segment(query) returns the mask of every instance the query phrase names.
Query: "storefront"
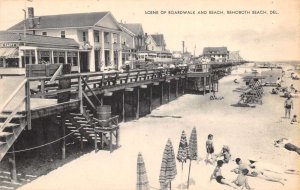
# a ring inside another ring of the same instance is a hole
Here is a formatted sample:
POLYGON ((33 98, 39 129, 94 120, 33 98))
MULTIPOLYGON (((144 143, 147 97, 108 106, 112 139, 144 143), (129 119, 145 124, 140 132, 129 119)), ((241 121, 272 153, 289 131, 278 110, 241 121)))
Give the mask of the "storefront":
MULTIPOLYGON (((79 44, 72 39, 52 37, 45 36, 29 35, 24 36, 23 34, 11 33, 0 33, 0 67, 17 67, 24 68, 26 64, 50 64, 48 63, 57 64, 72 64, 72 71, 80 72, 80 52, 85 50, 79 50, 79 44)), ((85 62, 87 60, 81 60, 85 62)))

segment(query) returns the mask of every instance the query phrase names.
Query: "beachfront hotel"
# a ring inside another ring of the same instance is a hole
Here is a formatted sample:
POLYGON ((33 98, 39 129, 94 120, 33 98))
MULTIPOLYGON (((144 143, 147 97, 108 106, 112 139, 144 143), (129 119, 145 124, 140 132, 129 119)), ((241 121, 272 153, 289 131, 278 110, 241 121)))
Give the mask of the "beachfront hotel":
POLYGON ((19 67, 23 67, 27 64, 38 64, 46 62, 53 63, 68 63, 72 64, 72 70, 76 70, 79 72, 87 72, 102 71, 106 69, 119 69, 122 64, 122 55, 121 36, 122 30, 119 24, 110 12, 81 13, 45 16, 34 16, 34 10, 31 6, 28 10, 28 17, 24 24, 24 20, 16 24, 1 34, 0 41, 1 57, 5 58, 9 58, 8 62, 19 67), (24 60, 24 51, 26 59, 24 60))

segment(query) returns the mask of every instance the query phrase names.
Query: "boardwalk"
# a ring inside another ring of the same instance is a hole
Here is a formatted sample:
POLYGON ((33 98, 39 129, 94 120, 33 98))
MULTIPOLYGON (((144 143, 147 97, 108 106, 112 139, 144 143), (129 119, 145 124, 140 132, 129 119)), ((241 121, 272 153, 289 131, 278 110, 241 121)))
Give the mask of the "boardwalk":
MULTIPOLYGON (((299 144, 300 128, 289 124, 288 120, 283 119, 283 98, 266 93, 263 98, 264 104, 255 108, 240 108, 229 106, 238 100, 239 93, 231 92, 238 86, 232 82, 236 78, 241 81, 240 75, 235 71, 231 76, 224 77, 220 82, 220 88, 218 96, 224 96, 225 100, 217 101, 209 101, 209 96, 186 95, 155 110, 146 117, 134 122, 121 123, 121 130, 122 136, 120 142, 122 147, 111 154, 107 151, 91 152, 69 163, 21 188, 23 190, 42 189, 97 189, 126 190, 135 188, 136 176, 136 159, 138 152, 142 152, 151 187, 159 188, 158 178, 163 151, 167 138, 171 138, 176 154, 178 147, 181 131, 185 130, 188 136, 195 125, 197 129, 199 146, 199 154, 202 160, 205 156, 205 142, 209 133, 215 134, 214 142, 217 153, 224 144, 229 145, 231 149, 233 157, 240 157, 245 160, 250 157, 254 157, 267 168, 282 172, 285 169, 296 169, 297 163, 299 167, 299 157, 296 153, 273 147, 273 141, 279 138, 285 137, 295 140, 295 144, 299 144), (57 181, 58 178, 65 179, 57 181)), ((220 189, 231 189, 214 182, 209 183, 209 178, 215 166, 207 165, 202 161, 193 163, 191 176, 193 183, 189 189, 204 189, 211 190, 220 189)), ((257 190, 271 189, 275 190, 288 189, 295 189, 299 181, 299 176, 284 174, 283 177, 287 179, 285 186, 255 178, 249 178, 250 185, 257 190)), ((223 175, 229 180, 236 178, 229 170, 235 167, 234 161, 223 167, 223 175)), ((172 185, 175 189, 181 184, 180 171, 172 185)), ((188 167, 184 164, 184 179, 187 175, 188 167)), ((290 79, 284 78, 286 86, 290 84, 290 79)), ((177 172, 181 170, 181 165, 177 163, 177 172)), ((244 73, 244 67, 239 72, 244 73)), ((300 102, 295 99, 295 105, 300 102)), ((267 87, 266 92, 271 89, 267 87)))

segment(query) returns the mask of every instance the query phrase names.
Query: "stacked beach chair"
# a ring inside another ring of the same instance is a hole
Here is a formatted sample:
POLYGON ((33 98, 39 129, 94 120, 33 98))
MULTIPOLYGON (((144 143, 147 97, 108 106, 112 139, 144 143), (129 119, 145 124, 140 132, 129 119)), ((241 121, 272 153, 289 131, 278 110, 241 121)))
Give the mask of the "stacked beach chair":
POLYGON ((238 106, 239 105, 242 107, 255 107, 256 104, 262 104, 262 96, 264 92, 264 90, 260 80, 258 78, 252 77, 248 77, 244 79, 246 82, 247 87, 245 88, 239 88, 234 91, 236 91, 241 92, 240 99, 238 102, 238 106))

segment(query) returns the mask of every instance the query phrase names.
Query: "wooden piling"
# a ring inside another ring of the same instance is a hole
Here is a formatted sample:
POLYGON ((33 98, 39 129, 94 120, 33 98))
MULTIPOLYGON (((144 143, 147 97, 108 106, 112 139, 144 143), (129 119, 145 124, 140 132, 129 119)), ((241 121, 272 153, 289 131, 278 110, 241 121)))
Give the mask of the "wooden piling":
POLYGON ((125 91, 123 91, 122 94, 122 122, 125 122, 125 91))
POLYGON ((139 106, 140 108, 139 101, 139 87, 137 87, 137 99, 136 112, 136 119, 139 119, 139 108, 140 110, 139 106))
POLYGON ((178 79, 176 79, 176 91, 175 96, 177 99, 178 95, 178 79))
POLYGON ((161 106, 163 103, 164 96, 163 89, 163 82, 161 82, 161 106))
POLYGON ((206 93, 206 77, 207 76, 203 77, 203 95, 207 94, 206 93))
POLYGON ((9 158, 9 166, 11 178, 12 183, 13 182, 17 182, 17 178, 16 165, 15 154, 14 147, 14 143, 11 148, 12 151, 11 158, 9 158))
POLYGON ((149 113, 153 112, 152 111, 152 85, 150 85, 149 88, 149 113))
POLYGON ((170 102, 171 86, 171 81, 168 81, 168 102, 170 102))
POLYGON ((60 136, 64 138, 62 140, 61 143, 62 159, 64 160, 66 157, 66 147, 65 132, 65 125, 66 113, 63 112, 61 115, 61 124, 60 131, 61 135, 60 136))
POLYGON ((211 83, 212 79, 211 81, 211 76, 209 76, 209 93, 211 93, 211 83))
POLYGON ((26 113, 27 125, 27 129, 30 130, 31 130, 31 105, 30 101, 31 103, 30 96, 30 81, 27 80, 26 84, 25 85, 25 95, 26 99, 25 106, 26 113))

